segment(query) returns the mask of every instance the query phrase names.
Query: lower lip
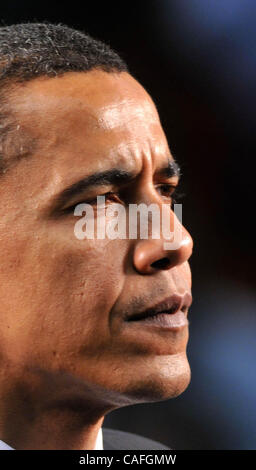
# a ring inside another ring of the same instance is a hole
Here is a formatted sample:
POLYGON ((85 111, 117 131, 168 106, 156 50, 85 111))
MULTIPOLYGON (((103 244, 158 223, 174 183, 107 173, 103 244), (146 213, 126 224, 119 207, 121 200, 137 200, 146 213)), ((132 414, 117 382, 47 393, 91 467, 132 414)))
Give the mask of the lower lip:
POLYGON ((188 321, 185 313, 180 310, 173 314, 163 312, 158 314, 154 316, 150 316, 143 319, 134 321, 130 320, 129 323, 135 325, 139 328, 143 326, 147 327, 151 327, 164 329, 173 331, 177 331, 182 328, 188 325, 188 321))

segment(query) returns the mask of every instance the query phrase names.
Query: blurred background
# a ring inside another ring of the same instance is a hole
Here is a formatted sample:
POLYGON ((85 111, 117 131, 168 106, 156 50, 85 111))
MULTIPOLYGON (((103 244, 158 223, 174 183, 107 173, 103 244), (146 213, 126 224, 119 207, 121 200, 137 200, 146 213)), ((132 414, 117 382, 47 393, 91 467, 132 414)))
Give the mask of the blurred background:
POLYGON ((252 0, 146 0, 123 2, 74 1, 65 3, 56 1, 33 2, 8 0, 1 3, 1 25, 30 21, 61 22, 86 32, 106 42, 126 60, 131 72, 143 85, 154 99, 173 154, 182 167, 182 185, 186 196, 183 202, 183 223, 194 238, 194 253, 191 259, 194 301, 190 311, 190 337, 188 353, 192 371, 191 385, 180 397, 158 403, 138 405, 117 410, 105 418, 105 426, 137 433, 162 442, 174 449, 256 449, 256 314, 255 263, 256 259, 255 240, 255 178, 254 167, 256 144, 255 93, 256 73, 256 2, 252 0))

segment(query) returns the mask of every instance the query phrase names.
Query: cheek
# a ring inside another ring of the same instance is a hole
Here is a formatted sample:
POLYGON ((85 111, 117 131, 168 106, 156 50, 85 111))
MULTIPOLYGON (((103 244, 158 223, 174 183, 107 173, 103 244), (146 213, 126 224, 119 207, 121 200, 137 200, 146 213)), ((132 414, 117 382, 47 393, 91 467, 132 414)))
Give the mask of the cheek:
MULTIPOLYGON (((42 277, 42 286, 46 286, 40 296, 43 301, 43 311, 47 310, 47 340, 52 345, 56 345, 56 349, 67 356, 80 355, 83 350, 83 357, 90 356, 99 351, 104 350, 111 340, 110 321, 110 312, 117 300, 122 290, 124 277, 123 272, 122 251, 114 243, 110 246, 102 241, 96 241, 92 243, 83 243, 75 248, 67 247, 54 251, 54 258, 42 277)), ((42 305, 40 302, 40 310, 42 305)))
POLYGON ((190 266, 189 262, 185 262, 181 267, 182 267, 184 278, 186 281, 188 288, 191 289, 192 285, 192 275, 190 266))
POLYGON ((106 292, 120 290, 120 285, 122 285, 123 267, 123 253, 116 244, 97 240, 92 242, 82 242, 80 246, 72 247, 64 247, 55 251, 53 263, 50 274, 53 278, 49 283, 62 286, 62 289, 67 289, 70 294, 82 295, 86 290, 86 296, 98 298, 106 296, 106 292))
POLYGON ((192 286, 192 282, 191 271, 190 266, 188 262, 186 262, 172 269, 170 272, 174 281, 174 285, 182 292, 184 292, 184 288, 186 291, 190 291, 192 286))
MULTIPOLYGON (((102 344, 102 348, 109 340, 110 335, 109 326, 109 313, 121 293, 124 279, 123 266, 123 259, 125 255, 125 246, 117 241, 96 240, 79 242, 73 239, 54 239, 48 236, 39 237, 37 243, 34 238, 32 243, 16 243, 15 265, 12 270, 11 256, 8 276, 8 288, 2 284, 2 305, 4 305, 4 318, 6 347, 13 357, 17 357, 15 345, 19 345, 19 358, 25 357, 35 357, 35 341, 37 346, 38 353, 50 358, 54 351, 67 355, 71 356, 85 345, 87 350, 92 352, 102 344)), ((54 356, 54 361, 61 360, 54 356)))
MULTIPOLYGON (((41 274, 41 285, 44 291, 48 291, 48 302, 56 304, 56 299, 62 307, 64 311, 74 312, 77 319, 82 316, 85 321, 87 312, 94 311, 94 318, 97 319, 97 317, 102 310, 109 311, 119 295, 121 291, 123 282, 122 279, 122 254, 118 248, 106 243, 105 240, 99 241, 100 240, 78 242, 73 245, 59 246, 50 253, 46 249, 49 263, 41 274)), ((43 265, 43 259, 38 261, 38 265, 43 265)), ((46 253, 41 253, 42 259, 46 253)))

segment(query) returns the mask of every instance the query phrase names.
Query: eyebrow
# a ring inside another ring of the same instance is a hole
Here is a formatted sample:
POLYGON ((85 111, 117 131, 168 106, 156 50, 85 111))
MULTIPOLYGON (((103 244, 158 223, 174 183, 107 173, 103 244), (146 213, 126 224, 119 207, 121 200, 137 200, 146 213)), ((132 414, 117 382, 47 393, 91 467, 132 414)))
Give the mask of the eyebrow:
MULTIPOLYGON (((58 206, 62 206, 71 200, 83 193, 87 190, 95 187, 111 185, 121 186, 126 184, 133 180, 136 176, 135 172, 130 172, 122 169, 116 168, 111 169, 94 173, 80 180, 68 187, 64 189, 61 193, 56 196, 55 200, 58 206)), ((156 171, 156 175, 169 178, 176 176, 176 177, 180 178, 181 174, 180 168, 176 161, 169 159, 168 160, 167 164, 156 171)))
POLYGON ((157 171, 157 175, 166 177, 168 178, 175 177, 175 176, 179 178, 181 177, 181 169, 177 162, 174 160, 168 159, 167 166, 164 166, 157 171))

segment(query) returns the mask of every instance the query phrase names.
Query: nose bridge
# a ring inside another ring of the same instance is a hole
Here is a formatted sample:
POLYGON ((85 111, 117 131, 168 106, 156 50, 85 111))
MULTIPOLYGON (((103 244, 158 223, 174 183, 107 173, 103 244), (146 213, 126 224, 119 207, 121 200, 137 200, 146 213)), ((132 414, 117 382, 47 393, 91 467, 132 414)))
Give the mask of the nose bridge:
POLYGON ((154 225, 158 219, 152 216, 148 217, 148 239, 139 239, 136 244, 134 251, 134 265, 137 271, 148 274, 153 273, 158 270, 166 270, 186 262, 192 254, 193 245, 193 241, 191 236, 170 206, 169 204, 164 204, 161 198, 156 196, 150 198, 150 203, 148 195, 144 194, 146 204, 155 204, 159 211, 160 227, 158 229, 154 225))

